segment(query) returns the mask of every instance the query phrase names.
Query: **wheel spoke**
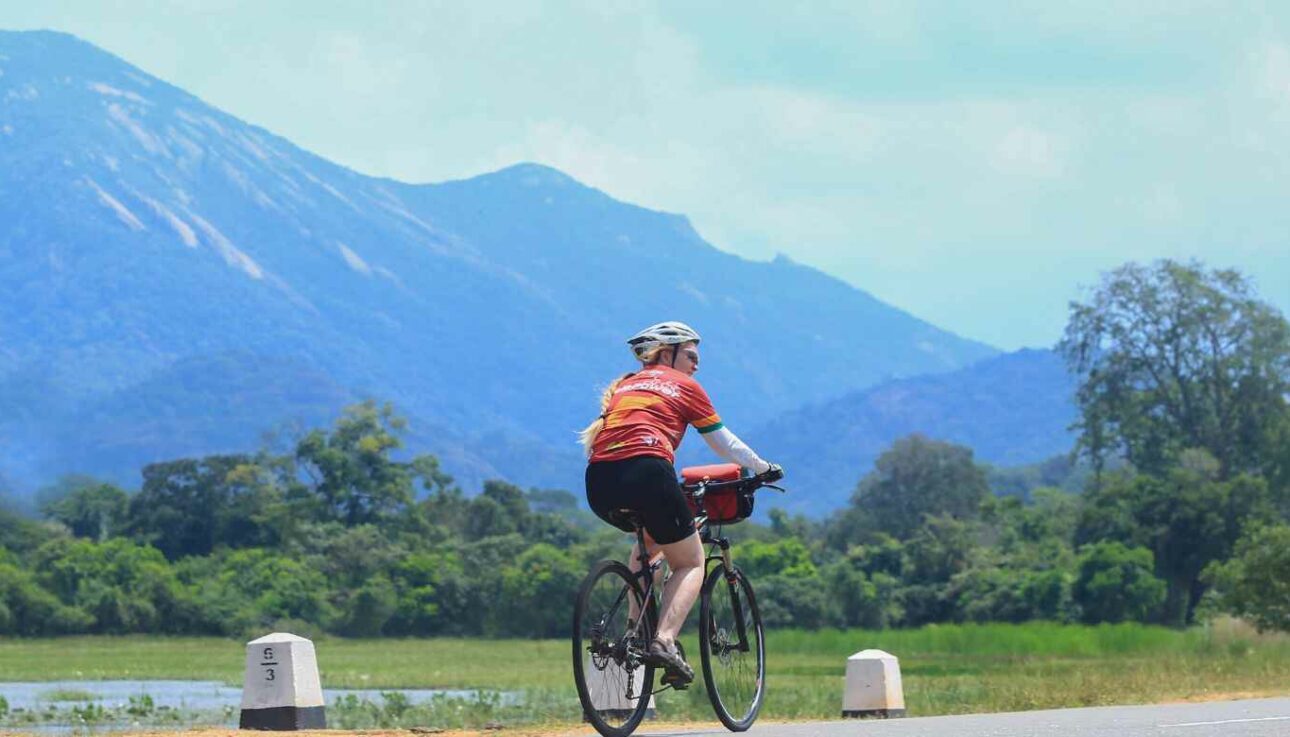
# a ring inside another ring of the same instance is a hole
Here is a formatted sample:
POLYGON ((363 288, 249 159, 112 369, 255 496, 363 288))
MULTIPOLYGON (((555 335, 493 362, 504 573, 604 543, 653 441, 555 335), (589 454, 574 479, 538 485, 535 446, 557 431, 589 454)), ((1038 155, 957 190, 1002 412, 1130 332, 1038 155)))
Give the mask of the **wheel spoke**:
POLYGON ((630 572, 619 563, 603 562, 594 567, 580 589, 576 605, 573 642, 575 680, 587 719, 603 736, 623 737, 635 729, 647 708, 653 679, 653 669, 640 663, 640 650, 634 633, 630 631, 629 612, 643 610, 639 605, 640 594, 631 581, 630 572))
POLYGON ((703 592, 701 624, 701 641, 704 670, 709 694, 719 718, 732 730, 746 730, 756 718, 764 696, 764 643, 759 614, 750 587, 740 574, 734 583, 728 583, 721 568, 711 573, 703 592))

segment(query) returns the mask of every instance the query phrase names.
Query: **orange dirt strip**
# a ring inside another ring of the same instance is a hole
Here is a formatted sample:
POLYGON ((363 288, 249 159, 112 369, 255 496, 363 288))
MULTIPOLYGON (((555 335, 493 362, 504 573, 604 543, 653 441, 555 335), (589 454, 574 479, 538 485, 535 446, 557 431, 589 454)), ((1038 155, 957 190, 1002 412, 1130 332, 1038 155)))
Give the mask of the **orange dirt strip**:
MULTIPOLYGON (((294 737, 448 737, 586 737, 595 735, 594 729, 585 725, 529 725, 493 729, 453 730, 418 728, 343 731, 339 730, 296 731, 288 733, 294 737)), ((179 731, 158 731, 114 732, 114 737, 248 737, 255 734, 281 734, 238 730, 229 728, 205 728, 179 731)), ((720 729, 720 723, 647 721, 641 725, 641 731, 675 733, 679 732, 720 729)))

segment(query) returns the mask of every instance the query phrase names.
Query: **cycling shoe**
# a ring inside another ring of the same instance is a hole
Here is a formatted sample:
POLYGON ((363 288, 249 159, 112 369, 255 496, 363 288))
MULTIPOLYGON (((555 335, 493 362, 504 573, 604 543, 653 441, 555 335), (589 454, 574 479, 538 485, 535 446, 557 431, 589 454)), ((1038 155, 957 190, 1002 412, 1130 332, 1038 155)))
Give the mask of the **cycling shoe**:
POLYGON ((664 668, 665 672, 661 679, 661 683, 669 685, 678 690, 686 688, 694 679, 695 673, 678 651, 675 645, 669 647, 662 644, 658 639, 651 641, 646 657, 646 661, 655 666, 664 668))

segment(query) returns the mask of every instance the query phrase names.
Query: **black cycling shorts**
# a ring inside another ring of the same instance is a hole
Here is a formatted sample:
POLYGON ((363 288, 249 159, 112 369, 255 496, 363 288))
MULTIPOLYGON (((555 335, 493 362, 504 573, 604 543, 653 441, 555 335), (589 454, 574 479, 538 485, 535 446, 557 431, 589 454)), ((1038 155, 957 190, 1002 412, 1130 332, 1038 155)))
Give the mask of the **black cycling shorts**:
POLYGON ((651 456, 639 456, 621 460, 594 462, 588 465, 585 475, 587 500, 594 513, 603 520, 630 532, 632 527, 611 521, 609 514, 614 510, 629 509, 641 513, 646 529, 656 543, 667 544, 683 540, 694 532, 694 518, 678 481, 674 466, 664 458, 651 456))

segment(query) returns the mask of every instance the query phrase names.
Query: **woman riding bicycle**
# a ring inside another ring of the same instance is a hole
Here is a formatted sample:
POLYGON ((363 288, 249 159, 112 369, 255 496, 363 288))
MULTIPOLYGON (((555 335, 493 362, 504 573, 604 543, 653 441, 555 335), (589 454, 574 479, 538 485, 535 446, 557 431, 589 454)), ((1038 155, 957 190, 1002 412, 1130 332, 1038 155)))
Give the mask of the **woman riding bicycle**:
MULTIPOLYGON (((698 368, 700 335, 683 322, 663 322, 644 329, 627 341, 643 367, 614 381, 602 394, 601 415, 579 434, 590 460, 585 475, 588 504, 598 517, 630 533, 631 529, 611 517, 612 511, 630 508, 643 518, 646 546, 651 559, 661 551, 672 572, 663 590, 662 607, 655 638, 649 647, 649 657, 666 671, 663 680, 684 687, 695 675, 674 644, 679 632, 703 585, 704 553, 692 514, 673 467, 675 449, 680 443, 688 426, 693 424, 712 449, 724 458, 760 474, 772 468, 723 425, 706 392, 692 377, 698 368)), ((639 568, 639 552, 634 548, 630 559, 634 570, 639 568)))

